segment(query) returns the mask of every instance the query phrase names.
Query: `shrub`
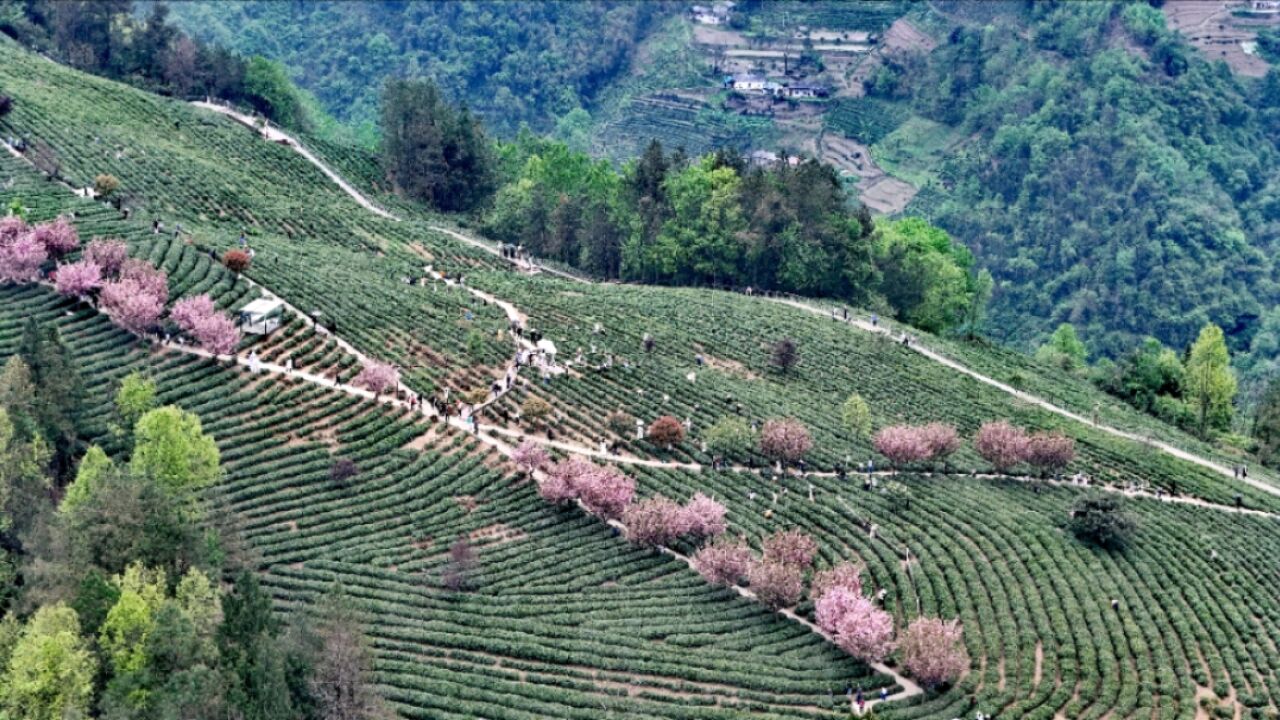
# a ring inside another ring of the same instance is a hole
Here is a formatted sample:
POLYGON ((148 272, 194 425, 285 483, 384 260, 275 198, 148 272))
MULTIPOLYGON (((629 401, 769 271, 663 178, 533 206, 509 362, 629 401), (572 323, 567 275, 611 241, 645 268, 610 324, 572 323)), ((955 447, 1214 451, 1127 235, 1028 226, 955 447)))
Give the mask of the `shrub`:
POLYGON ((1101 491, 1093 491, 1076 498, 1070 509, 1070 527, 1074 534, 1082 540, 1109 549, 1120 548, 1128 542, 1137 528, 1136 522, 1125 509, 1121 498, 1115 494, 1101 491))
POLYGON ((818 626, 832 635, 837 645, 846 652, 867 662, 881 662, 893 651, 893 616, 878 607, 869 599, 845 587, 837 587, 825 593, 815 602, 815 618, 818 626))
POLYGON ((545 420, 552 413, 552 406, 545 400, 539 397, 534 396, 530 396, 525 399, 521 405, 520 411, 521 417, 535 423, 545 420))
POLYGON ((779 531, 767 537, 762 543, 764 559, 769 562, 775 562, 795 567, 803 570, 811 565, 817 550, 817 544, 812 537, 802 531, 794 530, 779 531))
POLYGON ((797 419, 774 419, 766 421, 760 435, 760 451, 768 457, 784 462, 793 462, 802 459, 812 447, 812 440, 806 426, 797 419))
POLYGON ((1028 439, 1024 430, 1013 426, 1006 421, 984 423, 974 440, 975 450, 985 459, 993 465, 998 472, 1006 472, 1025 458, 1028 439))
POLYGON ((783 563, 766 560, 756 560, 749 564, 746 574, 746 578, 755 596, 764 604, 773 609, 794 606, 799 600, 803 591, 803 572, 801 568, 783 563))
POLYGON ((232 272, 238 274, 245 272, 250 267, 251 259, 248 253, 242 250, 234 249, 224 253, 223 258, 223 263, 226 268, 232 272))
POLYGON ((330 482, 339 487, 344 488, 348 487, 350 480, 359 474, 359 469, 354 460, 344 457, 336 459, 331 465, 329 472, 329 478, 330 482))
POLYGON ((7 115, 12 111, 14 102, 11 96, 5 95, 0 95, 0 118, 1 118, 7 115))
POLYGON ((730 540, 721 538, 699 550, 693 557, 694 569, 712 585, 733 585, 743 581, 753 560, 753 552, 740 538, 730 540))
POLYGON ((963 632, 958 620, 944 621, 940 619, 921 617, 912 622, 903 634, 899 645, 902 655, 902 665, 906 673, 929 689, 957 680, 969 666, 969 659, 963 643, 963 632))
POLYGON ((117 191, 120 186, 120 182, 114 175, 108 174, 100 174, 95 177, 94 184, 94 191, 97 197, 103 198, 107 198, 117 191))
POLYGON ((446 589, 455 592, 475 589, 473 577, 477 564, 476 552, 466 538, 459 538, 449 547, 449 559, 442 574, 442 583, 446 589))
POLYGON ((620 410, 615 410, 608 414, 605 421, 608 428, 611 432, 620 437, 624 438, 628 437, 635 425, 635 419, 632 415, 620 410))
POLYGON ((660 447, 668 449, 684 440, 684 428, 680 421, 671 415, 665 415, 657 418, 648 428, 647 437, 650 442, 660 447))
POLYGON ((775 368, 784 373, 790 372, 799 361, 798 346, 792 338, 785 338, 773 344, 770 353, 770 364, 775 368))
POLYGON ((747 452, 755 442, 755 436, 750 427, 743 419, 731 416, 719 418, 707 431, 705 437, 709 451, 718 454, 739 454, 747 452))

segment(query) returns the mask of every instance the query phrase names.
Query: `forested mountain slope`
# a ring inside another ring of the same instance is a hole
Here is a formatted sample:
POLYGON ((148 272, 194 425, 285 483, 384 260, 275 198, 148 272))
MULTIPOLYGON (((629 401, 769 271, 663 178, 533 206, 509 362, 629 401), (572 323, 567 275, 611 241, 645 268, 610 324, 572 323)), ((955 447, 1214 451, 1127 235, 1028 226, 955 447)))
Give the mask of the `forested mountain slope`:
POLYGON ((635 45, 653 22, 672 10, 672 5, 601 0, 589 2, 422 2, 184 2, 172 4, 174 18, 193 34, 248 54, 261 54, 287 64, 298 84, 314 93, 328 112, 353 125, 376 125, 381 82, 388 77, 430 75, 454 99, 468 103, 497 133, 510 136, 523 122, 538 130, 550 130, 559 118, 590 102, 612 79, 629 67, 635 45))

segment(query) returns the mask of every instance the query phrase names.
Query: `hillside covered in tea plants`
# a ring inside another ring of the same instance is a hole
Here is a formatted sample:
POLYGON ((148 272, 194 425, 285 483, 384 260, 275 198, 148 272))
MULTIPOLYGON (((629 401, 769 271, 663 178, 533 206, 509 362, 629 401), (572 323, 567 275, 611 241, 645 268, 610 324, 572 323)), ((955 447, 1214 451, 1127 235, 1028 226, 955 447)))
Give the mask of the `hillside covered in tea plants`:
POLYGON ((0 451, 5 618, 0 626, 0 714, 11 716, 327 718, 344 706, 358 718, 840 718, 859 711, 880 718, 1268 718, 1280 710, 1280 599, 1275 595, 1280 479, 1242 451, 1209 444, 1137 411, 1055 365, 983 344, 919 332, 854 307, 781 295, 591 282, 557 266, 541 266, 384 191, 369 156, 310 138, 250 128, 227 109, 198 107, 66 68, 0 41, 0 89, 13 100, 0 134, 23 142, 0 153, 0 451), (267 335, 247 334, 230 319, 255 299, 280 300, 280 327, 267 335))

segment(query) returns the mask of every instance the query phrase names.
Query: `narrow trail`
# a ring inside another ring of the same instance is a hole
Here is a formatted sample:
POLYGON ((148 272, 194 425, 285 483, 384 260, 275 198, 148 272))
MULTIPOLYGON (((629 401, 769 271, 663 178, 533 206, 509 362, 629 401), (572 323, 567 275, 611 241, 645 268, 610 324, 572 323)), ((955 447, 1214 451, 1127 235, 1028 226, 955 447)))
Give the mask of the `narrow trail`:
POLYGON ((224 105, 202 101, 193 101, 191 105, 227 116, 261 134, 266 140, 285 144, 301 155, 319 169, 341 189, 349 195, 361 206, 379 216, 396 221, 401 219, 375 204, 347 182, 335 171, 329 167, 294 138, 267 122, 261 124, 253 117, 224 105))

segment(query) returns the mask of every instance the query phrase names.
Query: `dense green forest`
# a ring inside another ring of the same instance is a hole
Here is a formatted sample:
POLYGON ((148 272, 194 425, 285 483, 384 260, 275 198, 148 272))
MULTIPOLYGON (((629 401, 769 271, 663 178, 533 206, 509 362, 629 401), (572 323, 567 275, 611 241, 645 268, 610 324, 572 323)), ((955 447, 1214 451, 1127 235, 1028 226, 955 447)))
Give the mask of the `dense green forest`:
POLYGON ((402 76, 431 76, 450 98, 469 104, 499 135, 512 135, 523 122, 542 132, 553 128, 558 118, 586 105, 613 79, 628 69, 636 44, 654 21, 682 7, 671 4, 600 0, 588 2, 428 2, 419 3, 307 2, 186 2, 173 5, 173 14, 189 33, 247 54, 260 54, 287 64, 298 84, 313 93, 332 115, 352 125, 362 126, 370 139, 377 121, 379 94, 384 78, 402 76))
MULTIPOLYGON (((925 189, 907 212, 923 212, 967 244, 998 279, 990 331, 1002 340, 1028 347, 1061 322, 1073 323, 1096 356, 1118 356, 1148 334, 1178 348, 1186 347, 1206 321, 1221 324, 1235 353, 1274 349, 1277 339, 1275 254, 1280 213, 1276 137, 1280 113, 1280 79, 1273 73, 1256 85, 1233 76, 1225 64, 1207 62, 1180 36, 1167 30, 1161 10, 1144 3, 1009 3, 992 6, 981 24, 957 24, 931 54, 903 56, 888 64, 868 83, 874 97, 899 103, 970 138, 939 167, 940 182, 925 189)), ((1248 370, 1274 356, 1274 352, 1257 352, 1241 361, 1248 370)))

